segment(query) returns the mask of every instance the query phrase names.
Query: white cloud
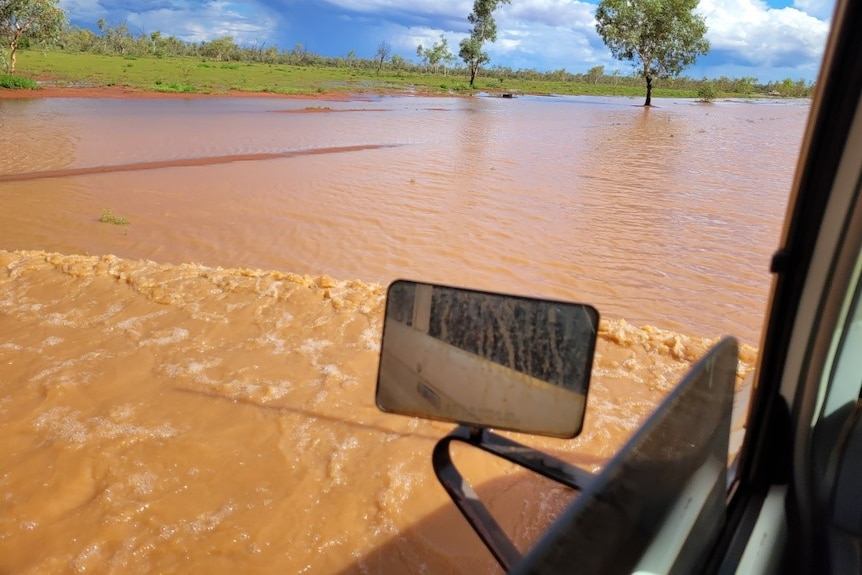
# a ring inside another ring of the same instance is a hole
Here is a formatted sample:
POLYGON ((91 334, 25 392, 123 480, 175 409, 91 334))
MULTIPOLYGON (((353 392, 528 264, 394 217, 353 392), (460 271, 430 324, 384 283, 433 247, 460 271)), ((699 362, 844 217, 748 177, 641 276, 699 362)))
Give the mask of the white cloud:
POLYGON ((486 48, 493 60, 501 58, 508 61, 503 63, 514 68, 532 68, 539 61, 543 69, 557 69, 564 68, 572 72, 582 72, 597 64, 607 65, 612 62, 609 54, 595 31, 595 5, 575 0, 523 0, 502 7, 497 18, 498 26, 498 42, 486 48))
POLYGON ((793 5, 796 8, 819 19, 826 20, 831 19, 835 4, 834 0, 794 0, 793 5))
POLYGON ((130 26, 147 32, 157 30, 174 35, 186 41, 201 42, 224 36, 232 36, 237 44, 253 44, 263 42, 270 38, 276 26, 276 19, 263 8, 249 3, 242 5, 221 1, 212 1, 195 7, 179 6, 168 8, 160 8, 129 13, 126 18, 130 26))
POLYGON ((499 21, 541 25, 547 27, 583 31, 594 30, 594 22, 595 4, 574 0, 520 0, 508 5, 501 6, 499 13, 499 21))
POLYGON ((775 67, 799 67, 807 70, 818 65, 824 48, 829 26, 826 21, 820 20, 795 8, 771 8, 759 0, 702 0, 698 10, 704 15, 708 28, 708 36, 713 50, 731 52, 738 63, 775 67))
POLYGON ((325 0, 330 4, 352 11, 368 13, 389 12, 406 12, 433 15, 449 16, 453 14, 467 14, 472 10, 472 2, 468 0, 412 0, 408 5, 402 0, 325 0))
MULTIPOLYGON (((491 58, 491 65, 500 64, 515 67, 537 67, 536 59, 541 59, 543 68, 560 68, 567 67, 573 71, 579 71, 582 62, 588 63, 584 70, 603 59, 609 59, 595 31, 594 5, 586 2, 567 0, 516 0, 508 5, 502 5, 495 14, 498 30, 498 38, 496 42, 484 45, 491 58)), ((463 32, 448 30, 437 27, 414 26, 401 28, 397 33, 389 36, 395 52, 413 54, 418 43, 428 47, 438 40, 442 32, 449 42, 450 51, 457 55, 459 41, 467 35, 463 32)), ((442 13, 444 6, 449 18, 460 9, 466 27, 466 17, 472 8, 472 2, 425 2, 419 0, 420 9, 425 5, 432 5, 442 13)), ((363 2, 356 0, 337 0, 339 5, 367 6, 371 4, 381 5, 393 3, 385 0, 375 0, 363 2)))
POLYGON ((210 0, 202 2, 174 1, 141 2, 124 7, 119 2, 107 0, 61 0, 60 5, 77 20, 92 26, 100 19, 104 19, 110 25, 126 22, 133 34, 160 31, 167 35, 173 35, 185 41, 198 42, 229 35, 239 44, 251 44, 263 42, 271 38, 276 28, 277 18, 270 10, 256 2, 235 2, 223 0, 210 0))
POLYGON ((409 59, 415 57, 416 49, 419 44, 428 49, 440 40, 441 33, 447 40, 449 51, 457 56, 460 40, 467 35, 428 27, 417 26, 415 27, 400 27, 391 31, 383 36, 393 38, 390 42, 394 52, 400 54, 409 59))
POLYGON ((59 6, 66 11, 67 15, 71 15, 82 20, 95 22, 105 15, 106 11, 98 0, 61 0, 59 6))

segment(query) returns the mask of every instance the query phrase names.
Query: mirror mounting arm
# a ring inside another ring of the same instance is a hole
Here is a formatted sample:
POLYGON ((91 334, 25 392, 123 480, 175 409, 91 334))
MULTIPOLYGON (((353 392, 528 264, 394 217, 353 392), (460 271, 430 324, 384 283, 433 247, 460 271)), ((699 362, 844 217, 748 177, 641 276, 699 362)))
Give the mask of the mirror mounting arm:
POLYGON ((460 425, 438 442, 433 451, 432 460, 436 476, 453 501, 504 570, 507 571, 522 559, 521 554, 455 466, 451 458, 449 447, 453 441, 461 441, 542 475, 557 482, 580 491, 594 478, 594 474, 479 427, 460 425))
POLYGON ((469 438, 468 440, 470 444, 478 445, 482 443, 482 440, 484 428, 476 426, 469 426, 469 438))

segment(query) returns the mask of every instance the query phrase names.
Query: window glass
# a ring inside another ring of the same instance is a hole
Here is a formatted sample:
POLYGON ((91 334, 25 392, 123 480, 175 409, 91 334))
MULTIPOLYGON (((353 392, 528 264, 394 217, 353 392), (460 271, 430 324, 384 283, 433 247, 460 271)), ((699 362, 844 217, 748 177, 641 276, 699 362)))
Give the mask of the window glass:
POLYGON ((835 335, 835 348, 833 368, 824 373, 823 385, 821 385, 821 400, 826 397, 820 417, 826 418, 844 405, 859 398, 862 385, 862 317, 862 283, 860 283, 860 270, 862 270, 862 253, 855 267, 854 279, 848 292, 843 312, 843 321, 839 323, 839 330, 835 335))

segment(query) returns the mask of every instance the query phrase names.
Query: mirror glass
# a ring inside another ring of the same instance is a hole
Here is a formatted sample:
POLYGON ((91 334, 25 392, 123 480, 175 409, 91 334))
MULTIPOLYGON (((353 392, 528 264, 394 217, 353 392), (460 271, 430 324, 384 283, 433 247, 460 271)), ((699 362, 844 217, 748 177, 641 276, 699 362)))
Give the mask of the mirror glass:
POLYGON ((581 430, 596 340, 599 316, 596 308, 586 305, 513 296, 398 280, 391 284, 388 291, 376 395, 377 406, 384 411, 479 426, 567 438, 576 436, 581 430))

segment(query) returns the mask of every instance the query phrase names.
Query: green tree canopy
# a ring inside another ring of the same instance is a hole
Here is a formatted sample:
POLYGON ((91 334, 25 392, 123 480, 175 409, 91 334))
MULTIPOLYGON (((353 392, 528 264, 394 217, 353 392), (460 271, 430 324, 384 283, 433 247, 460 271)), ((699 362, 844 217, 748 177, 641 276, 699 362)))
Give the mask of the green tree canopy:
POLYGON ((226 35, 201 44, 200 51, 202 56, 214 59, 218 61, 235 59, 238 53, 239 49, 232 36, 226 35))
POLYGON ((439 65, 443 62, 443 72, 446 73, 446 65, 454 61, 454 57, 448 47, 448 42, 444 35, 440 33, 439 41, 434 43, 431 48, 424 48, 422 44, 417 46, 417 55, 421 58, 425 65, 431 67, 433 73, 437 73, 439 65))
POLYGON ((472 87, 479 68, 483 64, 489 62, 491 58, 481 49, 485 41, 496 42, 497 32, 496 23, 493 18, 493 11, 501 4, 509 4, 511 0, 475 0, 473 10, 468 16, 468 20, 473 26, 470 36, 461 41, 459 55, 468 67, 470 74, 470 86, 472 87))
POLYGON ((656 78, 672 78, 677 76, 687 67, 694 63, 698 55, 706 54, 710 48, 705 36, 707 30, 703 17, 693 12, 700 0, 600 0, 596 12, 597 30, 614 57, 620 60, 630 60, 646 82, 646 107, 651 104, 652 81, 656 78))
POLYGON ((58 6, 59 0, 0 0, 0 46, 5 54, 8 49, 8 62, 4 61, 4 68, 11 74, 15 72, 16 55, 22 41, 26 40, 38 42, 45 42, 55 40, 66 25, 65 13, 58 6))
POLYGON ((594 67, 590 68, 587 73, 587 78, 590 83, 596 84, 603 78, 604 74, 604 66, 599 65, 594 67))

